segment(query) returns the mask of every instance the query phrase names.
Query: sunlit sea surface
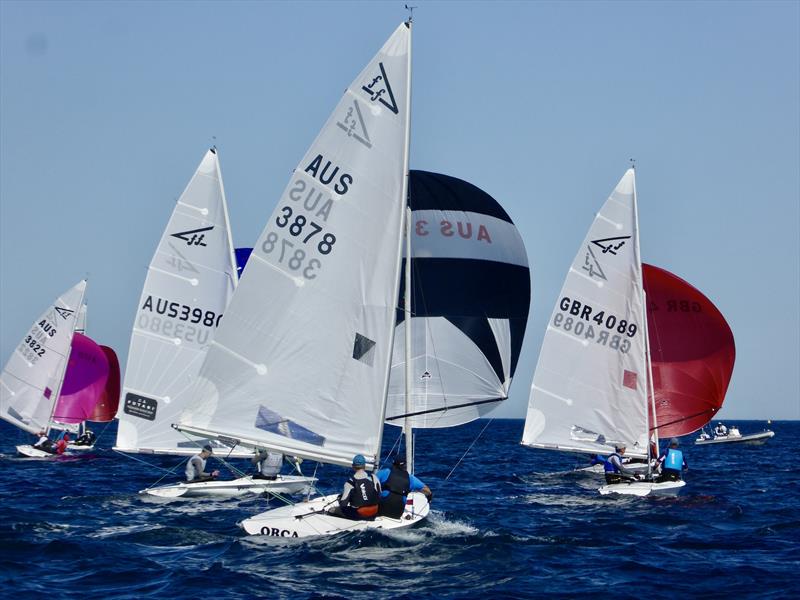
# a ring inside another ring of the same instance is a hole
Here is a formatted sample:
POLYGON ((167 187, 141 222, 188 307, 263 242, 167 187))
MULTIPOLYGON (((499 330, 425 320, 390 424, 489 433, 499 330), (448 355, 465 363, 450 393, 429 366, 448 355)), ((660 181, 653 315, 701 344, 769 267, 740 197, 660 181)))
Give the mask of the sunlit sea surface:
MULTIPOLYGON (((543 597, 571 597, 587 594, 615 598, 800 597, 800 479, 798 473, 800 422, 776 422, 770 425, 777 435, 762 446, 728 445, 696 447, 692 436, 681 439, 690 467, 684 492, 675 499, 599 497, 599 480, 572 472, 583 458, 521 447, 522 420, 495 420, 478 422, 453 429, 420 431, 417 438, 417 473, 435 492, 431 517, 420 526, 395 532, 352 533, 304 541, 245 536, 236 523, 267 508, 266 499, 152 501, 136 494, 162 476, 164 472, 111 451, 116 425, 96 425, 101 450, 77 459, 39 460, 15 458, 14 445, 33 442, 32 437, 1 421, 0 502, 0 580, 7 599, 36 597, 213 599, 226 598, 543 597), (447 475, 472 443, 476 442, 447 481, 447 475)), ((325 466, 317 472, 323 492, 338 490, 348 470, 325 466)), ((765 422, 737 422, 743 434, 763 430, 765 422)), ((173 467, 179 459, 142 457, 157 467, 173 467)), ((397 439, 397 429, 386 427, 385 454, 397 439)), ((313 473, 314 465, 305 462, 304 471, 313 473)))

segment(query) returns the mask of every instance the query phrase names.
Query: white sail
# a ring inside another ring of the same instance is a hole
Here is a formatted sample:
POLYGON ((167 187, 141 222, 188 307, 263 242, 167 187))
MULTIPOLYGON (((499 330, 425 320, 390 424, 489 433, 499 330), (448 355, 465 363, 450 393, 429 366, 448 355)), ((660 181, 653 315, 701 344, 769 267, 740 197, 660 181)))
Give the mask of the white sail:
POLYGON ((119 425, 115 448, 122 451, 183 454, 196 452, 197 443, 171 427, 187 404, 193 400, 191 390, 207 350, 235 288, 237 276, 224 191, 218 157, 214 148, 206 154, 176 205, 150 264, 136 313, 123 386, 123 398, 118 415, 119 425))
POLYGON ((645 348, 646 327, 643 305, 641 264, 639 254, 634 170, 630 169, 625 174, 596 217, 569 271, 548 325, 534 376, 522 443, 540 448, 584 452, 607 452, 620 442, 626 445, 630 456, 646 456, 648 435, 646 399, 647 372, 645 348))
POLYGON ((87 281, 82 280, 56 300, 33 324, 8 361, 0 377, 0 417, 28 432, 35 433, 42 429, 49 429, 51 415, 61 387, 70 350, 77 314, 81 307, 87 281))
POLYGON ((87 325, 87 316, 88 308, 86 303, 84 302, 81 307, 78 313, 75 327, 73 331, 81 334, 85 333, 87 325))
POLYGON ((403 23, 350 86, 295 171, 257 243, 200 372, 196 404, 185 411, 180 426, 195 433, 209 431, 295 455, 331 463, 349 465, 354 454, 361 453, 372 463, 379 452, 397 300, 407 166, 410 64, 410 29, 403 23))

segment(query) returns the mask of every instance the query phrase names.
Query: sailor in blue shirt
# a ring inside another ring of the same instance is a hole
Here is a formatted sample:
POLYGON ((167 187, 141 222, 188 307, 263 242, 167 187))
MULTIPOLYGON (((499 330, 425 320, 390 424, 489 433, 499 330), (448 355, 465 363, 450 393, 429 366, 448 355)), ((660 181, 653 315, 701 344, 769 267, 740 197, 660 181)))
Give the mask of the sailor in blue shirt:
POLYGON ((429 487, 414 475, 408 473, 405 459, 397 458, 391 468, 384 468, 378 471, 376 475, 381 484, 381 495, 378 515, 393 518, 400 518, 404 512, 407 494, 411 492, 420 491, 426 496, 429 502, 432 498, 432 493, 429 487))
POLYGON ((657 480, 658 482, 671 481, 679 481, 681 478, 681 470, 688 470, 688 466, 684 457, 682 451, 678 450, 678 442, 677 438, 672 438, 668 447, 658 460, 658 464, 661 468, 661 474, 657 480))

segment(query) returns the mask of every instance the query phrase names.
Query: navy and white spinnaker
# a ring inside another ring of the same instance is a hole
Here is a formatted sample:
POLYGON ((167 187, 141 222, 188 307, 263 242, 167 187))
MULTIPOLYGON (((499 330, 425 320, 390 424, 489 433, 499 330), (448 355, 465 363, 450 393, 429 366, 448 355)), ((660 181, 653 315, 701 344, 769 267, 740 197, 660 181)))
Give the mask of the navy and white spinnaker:
POLYGON ((402 308, 405 285, 401 284, 386 421, 401 427, 409 414, 414 428, 449 427, 465 423, 481 417, 507 398, 521 349, 530 305, 530 272, 523 240, 508 214, 494 198, 468 182, 442 174, 411 170, 407 205, 412 209, 411 231, 412 263, 411 349, 412 411, 405 411, 404 342, 406 325, 402 308))

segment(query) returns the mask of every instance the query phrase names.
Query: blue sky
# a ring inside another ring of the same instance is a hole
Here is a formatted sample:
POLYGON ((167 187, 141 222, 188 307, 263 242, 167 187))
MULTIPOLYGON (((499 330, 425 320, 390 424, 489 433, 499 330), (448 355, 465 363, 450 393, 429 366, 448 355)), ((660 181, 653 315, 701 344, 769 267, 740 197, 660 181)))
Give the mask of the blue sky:
MULTIPOLYGON (((517 224, 526 243, 533 274, 533 302, 523 354, 509 401, 494 414, 522 417, 544 329, 565 274, 594 214, 635 156, 643 259, 673 272, 700 288, 725 314, 737 341, 737 361, 722 418, 800 418, 800 2, 418 2, 415 10, 411 167, 442 172, 469 180, 499 199, 517 224)), ((406 15, 402 2, 24 2, 0 1, 0 360, 5 361, 29 325, 54 298, 88 273, 91 336, 117 349, 124 365, 133 318, 147 266, 174 203, 209 145, 218 144, 236 245, 254 243, 291 173, 348 84, 406 15)))

